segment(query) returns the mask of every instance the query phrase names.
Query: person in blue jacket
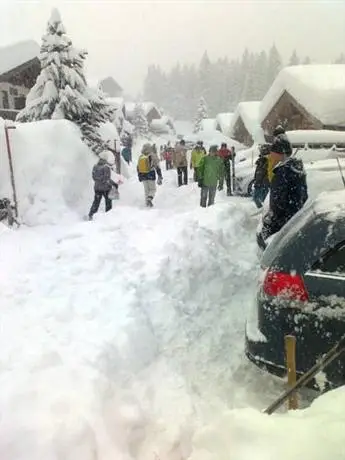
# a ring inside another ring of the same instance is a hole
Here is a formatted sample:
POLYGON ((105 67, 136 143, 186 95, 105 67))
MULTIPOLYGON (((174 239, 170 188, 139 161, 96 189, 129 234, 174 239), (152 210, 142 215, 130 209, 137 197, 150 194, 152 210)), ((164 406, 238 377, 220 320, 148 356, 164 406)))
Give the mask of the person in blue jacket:
POLYGON ((270 154, 273 165, 273 176, 270 189, 270 201, 269 212, 263 219, 263 225, 261 233, 258 237, 258 244, 262 247, 259 241, 263 242, 272 235, 276 233, 301 209, 308 198, 306 175, 302 160, 292 157, 292 149, 285 132, 279 132, 275 137, 272 145, 270 154))

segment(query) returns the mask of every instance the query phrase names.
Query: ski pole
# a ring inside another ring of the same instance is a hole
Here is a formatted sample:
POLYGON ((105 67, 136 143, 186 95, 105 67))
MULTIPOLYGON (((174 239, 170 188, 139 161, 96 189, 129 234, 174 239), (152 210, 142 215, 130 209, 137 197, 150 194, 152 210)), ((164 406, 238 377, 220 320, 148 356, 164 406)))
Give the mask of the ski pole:
POLYGON ((345 180, 342 169, 340 162, 339 157, 336 158, 337 161, 339 170, 343 184, 343 185, 345 189, 345 180))

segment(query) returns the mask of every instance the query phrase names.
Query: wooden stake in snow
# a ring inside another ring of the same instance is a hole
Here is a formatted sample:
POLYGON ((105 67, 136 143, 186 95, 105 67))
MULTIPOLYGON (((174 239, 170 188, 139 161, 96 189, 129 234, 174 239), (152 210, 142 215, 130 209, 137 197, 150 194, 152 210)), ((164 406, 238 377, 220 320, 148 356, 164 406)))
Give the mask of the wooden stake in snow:
POLYGON ((344 188, 345 188, 345 179, 344 177, 342 168, 340 162, 339 157, 336 158, 337 160, 339 170, 342 180, 344 188))
POLYGON ((16 190, 13 165, 11 148, 9 136, 8 131, 11 129, 16 129, 16 127, 14 126, 5 126, 5 134, 7 150, 9 162, 10 172, 11 181, 13 196, 13 200, 15 208, 15 216, 17 219, 18 215, 18 206, 16 190))

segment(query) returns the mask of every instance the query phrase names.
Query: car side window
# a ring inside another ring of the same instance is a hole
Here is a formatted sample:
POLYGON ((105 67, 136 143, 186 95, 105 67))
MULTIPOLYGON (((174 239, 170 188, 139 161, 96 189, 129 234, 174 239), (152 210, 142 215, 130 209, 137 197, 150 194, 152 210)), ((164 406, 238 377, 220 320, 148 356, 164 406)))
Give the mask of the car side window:
POLYGON ((327 273, 345 273, 345 242, 343 242, 327 254, 316 264, 315 269, 327 273))

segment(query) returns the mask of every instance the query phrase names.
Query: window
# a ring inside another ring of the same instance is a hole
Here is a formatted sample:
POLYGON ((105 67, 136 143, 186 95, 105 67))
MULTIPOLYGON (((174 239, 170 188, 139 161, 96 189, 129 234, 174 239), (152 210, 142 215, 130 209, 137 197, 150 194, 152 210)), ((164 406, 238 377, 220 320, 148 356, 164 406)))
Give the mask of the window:
POLYGON ((9 99, 8 92, 6 91, 2 91, 2 98, 3 108, 5 109, 9 109, 9 99))
POLYGON ((345 241, 340 244, 331 251, 324 256, 316 265, 315 269, 323 272, 330 273, 345 273, 345 241))
POLYGON ((15 110, 22 110, 25 106, 26 98, 23 96, 19 96, 14 98, 14 106, 15 110))
POLYGON ((9 91, 10 95, 14 96, 18 96, 18 89, 13 87, 10 87, 9 91))

